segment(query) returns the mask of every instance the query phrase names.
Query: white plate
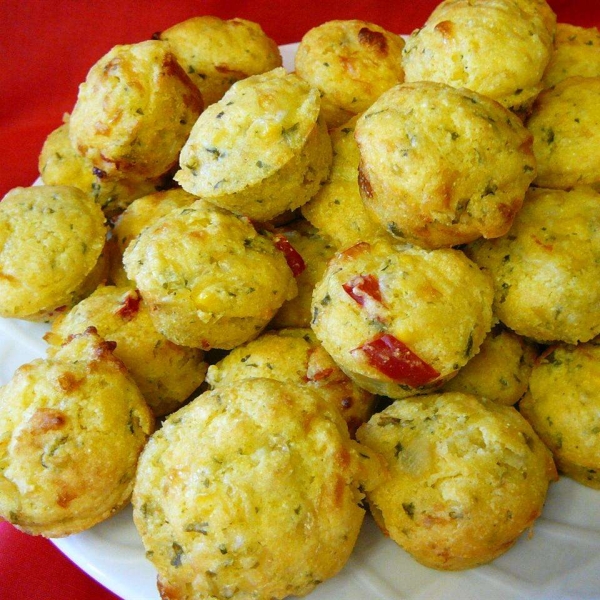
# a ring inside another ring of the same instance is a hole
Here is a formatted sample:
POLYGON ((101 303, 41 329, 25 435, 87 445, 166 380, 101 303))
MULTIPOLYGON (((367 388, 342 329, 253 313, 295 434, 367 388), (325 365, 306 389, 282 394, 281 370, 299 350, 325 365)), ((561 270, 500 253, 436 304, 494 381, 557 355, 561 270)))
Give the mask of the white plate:
MULTIPOLYGON (((453 573, 438 572, 421 566, 394 543, 383 537, 371 519, 367 518, 353 555, 342 573, 321 585, 309 596, 310 600, 465 600, 588 600, 600 598, 600 493, 564 478, 551 487, 544 512, 532 532, 524 534, 511 550, 491 564, 468 571, 453 573)), ((131 518, 131 510, 127 509, 109 520, 83 533, 53 542, 58 548, 92 577, 125 600, 159 600, 154 567, 146 560, 141 542, 131 518)), ((0 384, 6 383, 18 366, 44 354, 45 345, 41 338, 47 326, 15 320, 0 320, 0 384)), ((281 48, 286 68, 293 70, 293 54, 297 45, 286 45, 281 48)))

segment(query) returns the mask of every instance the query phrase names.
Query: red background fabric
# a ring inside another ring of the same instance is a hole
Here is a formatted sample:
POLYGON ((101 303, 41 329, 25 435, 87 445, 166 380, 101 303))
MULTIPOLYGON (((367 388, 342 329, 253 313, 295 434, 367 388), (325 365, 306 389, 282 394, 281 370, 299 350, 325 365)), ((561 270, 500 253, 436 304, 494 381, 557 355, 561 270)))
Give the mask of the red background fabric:
MULTIPOLYGON (((398 33, 408 33, 421 25, 438 0, 372 0, 368 2, 352 0, 261 2, 254 0, 192 0, 175 2, 163 0, 127 0, 102 3, 89 0, 1 0, 0 5, 0 198, 12 187, 30 185, 37 177, 37 160, 44 138, 61 123, 63 113, 71 110, 76 98, 78 86, 93 63, 116 44, 137 42, 148 38, 154 33, 192 16, 210 14, 224 18, 243 17, 260 23, 267 34, 281 44, 299 41, 307 30, 326 20, 356 18, 376 23, 398 33)), ((20 533, 8 524, 0 522, 0 600, 113 600, 117 597, 89 578, 58 551, 49 541, 20 533)), ((600 2, 596 0, 548 0, 561 21, 583 26, 600 26, 600 2)))

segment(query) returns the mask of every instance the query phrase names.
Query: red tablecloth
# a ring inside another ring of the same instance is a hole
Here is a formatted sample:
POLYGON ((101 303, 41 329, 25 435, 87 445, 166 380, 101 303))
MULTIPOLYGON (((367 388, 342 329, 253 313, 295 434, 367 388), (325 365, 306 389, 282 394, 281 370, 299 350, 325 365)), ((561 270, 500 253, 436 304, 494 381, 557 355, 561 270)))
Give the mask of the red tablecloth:
MULTIPOLYGON (((209 0, 201 1, 131 0, 109 3, 93 2, 89 0, 0 0, 0 173, 0 197, 16 185, 29 185, 37 176, 37 158, 45 137, 61 123, 63 113, 71 110, 76 98, 78 84, 84 79, 89 67, 115 44, 136 42, 150 37, 153 33, 194 15, 211 14, 225 18, 242 17, 259 22, 265 31, 280 44, 298 41, 307 30, 325 20, 358 18, 374 22, 398 33, 408 33, 422 24, 438 0, 407 0, 401 3, 390 0, 329 0, 312 3, 305 0, 289 0, 281 3, 250 0, 209 0)), ((0 600, 115 600, 115 596, 93 581, 67 559, 47 540, 24 535, 5 523, 0 523, 0 600)), ((600 2, 596 0, 548 0, 561 21, 584 26, 600 26, 600 2)))

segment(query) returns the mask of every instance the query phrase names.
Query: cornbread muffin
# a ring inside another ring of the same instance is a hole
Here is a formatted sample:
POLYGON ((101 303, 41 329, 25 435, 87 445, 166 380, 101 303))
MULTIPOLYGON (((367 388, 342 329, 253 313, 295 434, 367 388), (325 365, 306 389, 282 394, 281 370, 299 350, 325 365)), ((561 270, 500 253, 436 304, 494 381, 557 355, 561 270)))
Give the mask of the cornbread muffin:
POLYGON ((562 81, 552 88, 542 92, 537 99, 527 122, 527 127, 533 136, 533 149, 538 165, 538 172, 534 184, 541 187, 568 189, 577 185, 587 185, 600 186, 600 105, 598 98, 600 91, 600 77, 589 78, 571 77, 562 81))
POLYGON ((375 24, 360 20, 332 20, 314 27, 303 36, 295 56, 295 72, 321 93, 321 106, 322 114, 329 127, 337 127, 368 108, 383 92, 404 80, 404 74, 401 63, 404 40, 399 36, 375 24))
POLYGON ((178 61, 201 92, 206 106, 220 100, 233 83, 249 76, 269 71, 282 65, 282 60, 277 44, 265 34, 259 24, 240 18, 224 20, 214 16, 197 16, 181 22, 158 34, 159 39, 167 41, 178 61))
POLYGON ((216 364, 210 366, 207 375, 207 382, 214 388, 247 378, 265 378, 302 385, 306 385, 317 391, 339 410, 353 436, 357 428, 370 417, 374 404, 374 398, 372 394, 356 386, 339 368, 319 343, 311 329, 297 328, 267 332, 256 339, 238 347, 216 364))
POLYGON ((69 137, 69 126, 67 122, 51 132, 45 141, 39 159, 39 172, 44 185, 71 185, 77 187, 88 194, 95 201, 99 203, 107 218, 112 218, 125 209, 134 199, 156 191, 167 184, 167 178, 163 177, 150 180, 135 178, 129 178, 115 179, 110 177, 102 170, 94 167, 90 160, 81 155, 72 147, 69 137))
POLYGON ((541 513, 550 481, 556 480, 556 470, 550 453, 528 423, 515 409, 467 394, 447 392, 395 402, 360 428, 356 436, 363 444, 380 453, 388 460, 391 478, 367 494, 372 513, 381 530, 424 565, 441 570, 467 569, 490 561, 507 551, 541 513))
POLYGON ((248 379, 207 392, 169 417, 161 429, 153 435, 141 457, 133 498, 134 520, 149 558, 158 570, 158 586, 163 599, 230 598, 268 600, 307 594, 319 583, 335 575, 345 564, 354 546, 364 516, 359 488, 376 462, 376 456, 349 439, 346 426, 337 411, 318 394, 308 388, 266 379, 248 379))
POLYGON ((343 125, 330 131, 333 154, 332 164, 329 176, 315 196, 301 207, 302 215, 322 232, 330 237, 339 248, 345 248, 361 241, 369 241, 386 233, 382 226, 364 206, 358 184, 358 168, 360 157, 354 134, 357 116, 343 125))
POLYGON ((235 83, 220 101, 208 107, 195 124, 180 156, 180 169, 174 177, 185 190, 221 207, 259 221, 267 221, 288 210, 294 210, 310 199, 317 191, 321 182, 327 175, 331 162, 331 144, 324 122, 319 117, 320 100, 318 91, 295 75, 286 73, 282 67, 264 74, 253 76, 235 83))
POLYGON ((490 332, 481 345, 479 353, 472 358, 455 376, 443 386, 442 391, 464 392, 489 399, 500 404, 512 406, 526 393, 533 364, 537 356, 535 345, 519 336, 513 332, 497 326, 490 332))
POLYGON ((458 90, 432 81, 398 85, 382 95, 357 121, 355 135, 360 151, 359 180, 362 198, 368 208, 391 234, 422 246, 432 248, 462 244, 481 237, 494 238, 507 232, 522 203, 525 192, 536 174, 531 135, 516 116, 490 99, 465 89, 458 90))
POLYGON ((600 412, 600 344, 598 338, 578 346, 562 344, 549 348, 534 365, 529 385, 529 390, 520 403, 520 410, 553 454, 559 471, 588 487, 600 489, 600 428, 598 416, 600 412))
POLYGON ((532 188, 508 235, 492 240, 475 242, 465 249, 471 258, 491 274, 495 287, 494 312, 501 321, 517 333, 539 342, 563 341, 571 344, 588 341, 600 333, 600 289, 597 284, 600 277, 600 194, 589 188, 578 188, 568 191, 532 188))
POLYGON ((407 40, 403 55, 403 64, 406 82, 423 81, 435 81, 459 88, 467 88, 496 100, 505 107, 525 112, 542 88, 541 80, 553 50, 553 38, 556 20, 555 14, 544 0, 445 0, 436 7, 422 28, 415 30, 407 40))
POLYGON ((552 87, 564 79, 574 76, 591 77, 600 77, 600 33, 596 27, 585 28, 565 23, 557 23, 554 41, 554 50, 543 77, 544 88, 552 87))
POLYGON ((143 398, 122 364, 112 353, 113 344, 106 343, 90 330, 69 340, 65 345, 49 353, 48 359, 38 359, 19 368, 9 382, 0 389, 0 516, 26 533, 48 537, 60 537, 83 531, 108 518, 129 501, 139 455, 153 429, 153 417, 143 398))
POLYGON ((403 398, 438 387, 451 377, 475 355, 492 325, 493 284, 483 272, 460 251, 450 249, 428 250, 379 240, 371 244, 362 242, 336 255, 330 262, 322 280, 316 287, 313 297, 313 330, 325 349, 345 373, 366 390, 393 398, 403 398))
POLYGON ((149 179, 161 176, 177 164, 179 152, 203 107, 201 94, 178 63, 166 42, 152 40, 136 44, 115 46, 91 68, 84 83, 80 85, 78 97, 70 119, 69 133, 72 146, 96 167, 112 177, 137 177, 149 179))
POLYGON ((92 325, 104 340, 117 343, 113 354, 124 363, 156 417, 163 416, 179 408, 204 380, 207 367, 202 350, 174 345, 155 329, 148 308, 137 290, 112 286, 99 287, 93 294, 79 303, 68 313, 55 320, 51 332, 45 336, 48 342, 55 344, 64 343, 70 336, 80 333, 92 325))
POLYGON ((275 242, 287 246, 289 258, 296 259, 293 263, 298 291, 298 295, 282 305, 269 325, 274 328, 297 327, 310 327, 312 294, 316 284, 321 278, 328 261, 332 257, 336 250, 331 240, 304 220, 298 220, 287 226, 277 229, 273 238, 275 242))
POLYGON ((125 251, 124 264, 128 278, 134 282, 148 306, 155 326, 163 335, 176 344, 204 349, 215 348, 230 349, 257 336, 284 302, 294 297, 297 292, 296 282, 284 256, 267 237, 258 233, 247 219, 199 201, 186 208, 174 210, 144 229, 125 251))
POLYGON ((86 194, 77 188, 69 186, 34 186, 16 188, 10 191, 0 203, 0 316, 36 320, 48 319, 56 309, 70 306, 81 298, 82 288, 87 291, 91 279, 95 280, 100 273, 95 269, 105 244, 106 231, 102 210, 86 194))

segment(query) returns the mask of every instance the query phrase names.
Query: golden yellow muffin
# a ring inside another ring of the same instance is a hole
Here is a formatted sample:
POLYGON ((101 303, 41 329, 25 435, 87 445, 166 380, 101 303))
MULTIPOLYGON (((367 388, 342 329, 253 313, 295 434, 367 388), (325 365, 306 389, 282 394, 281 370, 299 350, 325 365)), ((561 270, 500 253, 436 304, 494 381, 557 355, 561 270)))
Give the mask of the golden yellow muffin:
POLYGON ((249 76, 269 71, 282 65, 282 60, 277 43, 267 36, 258 23, 239 18, 224 20, 214 16, 197 16, 181 22, 158 34, 159 39, 167 41, 178 61, 201 92, 206 106, 220 100, 233 83, 249 76))
POLYGON ((585 28, 565 23, 557 23, 554 41, 554 50, 543 77, 544 88, 552 87, 564 79, 574 76, 591 77, 600 77, 600 33, 596 27, 585 28))
POLYGON ((331 144, 324 122, 319 118, 320 94, 296 75, 286 73, 282 67, 264 74, 253 76, 235 83, 220 101, 208 107, 196 122, 180 156, 180 169, 174 177, 185 190, 219 206, 259 221, 266 221, 286 211, 297 208, 313 196, 327 175, 331 162, 331 144))
POLYGON ((480 237, 491 238, 505 234, 521 206, 525 192, 536 174, 531 135, 516 116, 492 100, 465 89, 458 90, 447 85, 431 82, 418 82, 398 85, 382 95, 357 121, 355 135, 360 151, 359 180, 363 201, 390 234, 423 246, 433 248, 463 244, 480 237))
POLYGON ((381 235, 385 235, 385 231, 381 225, 364 206, 358 184, 358 167, 360 159, 358 147, 354 135, 357 117, 355 117, 343 125, 330 131, 333 154, 332 166, 328 178, 314 197, 301 207, 302 215, 316 227, 331 238, 339 248, 345 248, 361 241, 370 241, 381 235))
POLYGON ((295 296, 297 288, 293 275, 284 256, 267 237, 258 233, 248 220, 208 204, 200 200, 186 208, 174 210, 144 229, 125 251, 124 264, 128 278, 134 282, 148 305, 155 326, 166 337, 177 344, 189 347, 230 349, 257 336, 284 302, 295 296))
POLYGON ((316 284, 321 278, 328 261, 332 257, 336 250, 331 240, 304 220, 298 220, 285 227, 279 228, 275 231, 273 241, 288 253, 288 262, 295 273, 298 290, 298 296, 284 303, 270 323, 270 327, 274 328, 297 327, 310 327, 312 294, 316 284))
POLYGON ((543 187, 566 189, 579 185, 600 186, 600 105, 598 98, 600 91, 600 78, 569 77, 550 89, 543 91, 537 98, 526 126, 533 135, 533 151, 537 161, 538 171, 534 184, 543 187))
POLYGON ((166 42, 151 40, 136 44, 115 46, 91 68, 84 83, 80 85, 78 97, 70 119, 69 132, 71 143, 76 150, 109 176, 139 177, 148 179, 161 176, 177 164, 179 152, 203 107, 201 94, 178 63, 166 42))
POLYGON ((45 337, 52 344, 63 344, 70 336, 80 333, 92 325, 102 338, 117 344, 113 354, 123 362, 155 415, 164 416, 180 407, 204 380, 207 367, 202 350, 179 346, 169 341, 155 329, 148 308, 137 290, 121 287, 108 286, 98 288, 95 292, 75 306, 71 311, 55 320, 50 334, 45 337))
POLYGON ((311 329, 301 328, 293 328, 267 332, 252 341, 237 347, 218 363, 210 366, 207 375, 207 381, 213 389, 246 378, 265 378, 302 385, 306 385, 317 391, 339 410, 353 437, 357 428, 371 416, 374 405, 374 398, 372 394, 358 387, 339 368, 318 341, 311 329))
POLYGON ((134 520, 146 549, 146 555, 158 569, 158 585, 163 599, 194 600, 198 598, 281 599, 290 595, 306 595, 319 583, 335 575, 345 564, 354 546, 364 516, 359 488, 376 462, 376 456, 349 439, 346 425, 336 410, 318 394, 308 388, 266 379, 248 379, 207 392, 169 417, 161 429, 153 435, 141 457, 133 496, 134 520))
POLYGON ((166 177, 148 180, 136 178, 129 178, 115 179, 110 177, 103 171, 93 166, 90 160, 81 155, 72 147, 69 137, 69 124, 65 123, 52 132, 45 140, 39 159, 39 170, 42 181, 47 185, 71 185, 77 187, 88 194, 101 206, 103 211, 108 218, 114 217, 128 206, 134 199, 156 191, 167 183, 166 177))
POLYGON ((561 344, 549 348, 534 365, 527 393, 520 402, 520 411, 552 452, 560 472, 587 486, 600 490, 600 426, 598 420, 600 409, 600 340, 596 339, 590 342, 578 345, 561 344))
POLYGON ((380 453, 388 460, 391 477, 366 495, 375 519, 382 531, 424 565, 441 570, 467 569, 490 561, 507 551, 524 531, 531 527, 542 510, 550 481, 556 480, 556 470, 550 453, 528 423, 515 409, 467 394, 447 392, 395 402, 360 428, 356 436, 363 444, 380 453))
POLYGON ((486 398, 500 404, 512 406, 526 393, 533 364, 537 356, 537 352, 534 345, 513 332, 497 326, 490 332, 481 345, 479 353, 472 358, 454 377, 443 386, 442 391, 463 392, 486 398))
POLYGON ((465 249, 470 257, 492 275, 495 291, 494 312, 502 322, 519 334, 540 342, 562 341, 572 343, 588 341, 600 333, 600 240, 600 194, 589 188, 578 188, 568 191, 532 188, 508 235, 492 240, 475 242, 465 249))
POLYGON ((542 88, 541 80, 551 55, 556 18, 545 0, 445 0, 436 7, 422 28, 415 30, 407 40, 403 55, 406 82, 423 81, 435 81, 459 88, 467 88, 494 99, 507 108, 523 111, 529 107, 542 88))
POLYGON ((0 203, 0 316, 36 320, 49 318, 56 309, 71 305, 80 299, 81 291, 99 274, 96 268, 105 244, 106 231, 103 214, 99 206, 78 188, 67 186, 34 186, 13 188, 0 203))
POLYGON ((457 372, 476 353, 492 325, 493 288, 490 279, 460 251, 451 249, 427 250, 380 240, 370 244, 362 242, 336 255, 330 262, 322 280, 316 287, 313 297, 313 314, 312 327, 317 337, 334 360, 358 385, 374 393, 394 398, 402 398, 438 387, 457 372))
POLYGON ((404 41, 401 37, 373 23, 360 20, 330 20, 311 29, 302 37, 295 56, 295 72, 321 93, 321 108, 322 114, 329 127, 337 127, 368 108, 383 92, 404 80, 404 72, 401 64, 404 41))
POLYGON ((0 516, 27 533, 49 537, 61 537, 85 530, 108 518, 129 501, 139 455, 154 425, 152 414, 137 387, 122 364, 112 353, 113 344, 106 343, 91 330, 70 339, 65 345, 49 353, 48 359, 38 359, 17 369, 12 379, 0 389, 0 516))

